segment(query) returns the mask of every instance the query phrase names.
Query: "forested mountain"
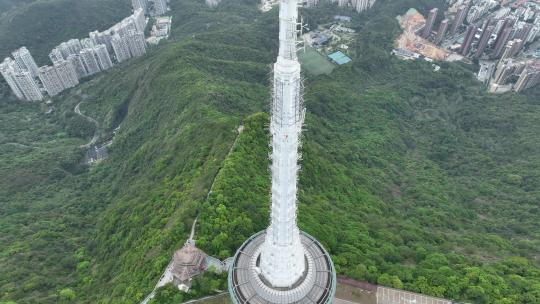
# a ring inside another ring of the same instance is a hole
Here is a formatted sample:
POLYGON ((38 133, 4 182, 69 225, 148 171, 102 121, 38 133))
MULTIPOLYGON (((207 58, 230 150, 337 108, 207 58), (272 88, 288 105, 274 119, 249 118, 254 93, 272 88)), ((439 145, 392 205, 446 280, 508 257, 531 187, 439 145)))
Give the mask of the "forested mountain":
MULTIPOLYGON (((0 302, 31 303, 137 303, 151 290, 174 250, 184 243, 194 217, 199 214, 197 243, 211 255, 229 257, 246 238, 267 225, 269 198, 267 114, 269 95, 268 73, 277 51, 277 10, 264 14, 257 10, 258 1, 225 0, 213 10, 200 1, 171 0, 174 30, 171 40, 151 50, 145 57, 125 63, 54 99, 55 112, 46 115, 44 106, 3 98, 0 103, 0 273, 0 302), (103 141, 111 137, 119 125, 108 159, 92 167, 83 166, 81 146, 93 135, 93 126, 72 112, 81 101, 81 111, 99 121, 103 141), (238 136, 237 127, 243 124, 245 131, 238 136)), ((424 62, 403 62, 390 55, 393 39, 400 32, 395 16, 414 6, 422 11, 444 5, 442 0, 379 0, 372 11, 353 18, 359 34, 352 63, 339 67, 332 74, 306 78, 307 115, 300 180, 300 227, 316 237, 329 249, 340 274, 396 287, 476 303, 540 303, 540 270, 537 254, 540 250, 540 160, 539 89, 520 94, 488 95, 465 66, 442 63, 440 73, 424 62)), ((330 19, 336 13, 347 13, 325 3, 301 13, 313 24, 330 19)))
POLYGON ((0 15, 8 14, 11 10, 20 6, 23 5, 33 2, 35 0, 0 0, 0 15))

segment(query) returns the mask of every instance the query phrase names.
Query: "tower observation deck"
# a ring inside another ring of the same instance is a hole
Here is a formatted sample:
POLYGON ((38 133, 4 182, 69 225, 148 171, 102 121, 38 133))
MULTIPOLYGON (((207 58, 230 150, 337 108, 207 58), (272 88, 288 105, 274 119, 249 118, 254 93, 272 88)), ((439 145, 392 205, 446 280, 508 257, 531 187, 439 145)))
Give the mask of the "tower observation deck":
POLYGON ((234 304, 245 304, 332 303, 334 297, 336 280, 334 267, 330 257, 320 243, 306 233, 300 231, 297 225, 297 182, 300 138, 305 112, 302 101, 302 83, 297 53, 298 0, 281 0, 279 15, 279 54, 274 67, 274 73, 270 129, 272 137, 271 167, 272 179, 271 197, 272 201, 270 226, 265 230, 253 236, 245 242, 235 255, 229 274, 229 290, 234 304))

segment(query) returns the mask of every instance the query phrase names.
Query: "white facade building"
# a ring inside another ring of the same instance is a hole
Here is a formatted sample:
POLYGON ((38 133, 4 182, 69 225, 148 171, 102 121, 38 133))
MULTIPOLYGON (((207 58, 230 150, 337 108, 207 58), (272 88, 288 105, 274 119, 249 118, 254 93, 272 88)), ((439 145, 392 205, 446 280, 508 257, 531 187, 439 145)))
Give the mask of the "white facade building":
POLYGON ((96 31, 90 32, 89 35, 90 39, 94 45, 104 44, 109 52, 112 52, 112 47, 111 42, 112 38, 112 34, 110 30, 107 30, 103 32, 96 31))
POLYGON ((134 11, 136 11, 139 9, 143 10, 144 15, 145 14, 148 14, 148 10, 149 6, 148 0, 132 0, 132 6, 134 11))
POLYGON ((52 63, 57 62, 55 61, 63 60, 64 58, 61 51, 57 48, 55 48, 50 52, 49 57, 52 63))
POLYGON ((46 91, 49 96, 53 97, 61 92, 65 89, 59 77, 55 68, 50 66, 43 66, 38 69, 38 76, 46 91))
POLYGON ((80 40, 78 39, 70 39, 67 43, 70 49, 70 53, 73 54, 77 54, 82 48, 82 44, 80 40))
POLYGON ((84 78, 84 77, 88 76, 88 72, 80 55, 78 54, 73 54, 68 56, 67 60, 71 62, 72 66, 74 67, 77 74, 78 79, 84 78))
POLYGON ((107 70, 113 66, 109 53, 107 50, 106 46, 104 44, 100 44, 94 47, 94 52, 99 65, 102 71, 107 70))
POLYGON ((81 40, 81 44, 83 47, 84 48, 93 48, 95 46, 93 41, 89 38, 86 38, 81 40))
POLYGON ((131 58, 131 54, 129 50, 129 48, 127 44, 127 39, 120 36, 120 35, 117 34, 113 36, 112 41, 112 46, 114 51, 115 57, 117 62, 122 62, 126 60, 131 58))
POLYGON ((65 89, 71 88, 79 84, 78 76, 76 72, 75 68, 71 63, 70 61, 66 60, 62 60, 55 63, 54 66, 61 82, 65 89))
POLYGON ((88 75, 92 75, 97 73, 101 71, 101 70, 97 61, 95 57, 93 48, 86 48, 80 51, 81 60, 82 59, 83 61, 88 75))
POLYGON ((153 6, 153 15, 156 16, 162 15, 166 13, 167 11, 167 0, 153 0, 154 5, 153 6))
POLYGON ((14 76, 18 67, 14 61, 10 58, 9 57, 4 59, 4 60, 0 65, 0 73, 4 78, 8 84, 15 96, 19 99, 23 99, 24 95, 20 88, 18 86, 16 80, 14 76))
POLYGON ((132 57, 139 57, 145 54, 146 52, 146 42, 144 36, 144 34, 137 31, 131 31, 127 36, 127 44, 129 48, 132 57))
POLYGON ((139 32, 144 32, 144 31, 146 27, 146 20, 145 15, 142 9, 137 9, 139 10, 135 10, 132 16, 136 27, 139 32))
POLYGON ((33 77, 29 71, 22 70, 15 73, 13 77, 18 86, 20 90, 23 94, 25 99, 31 101, 38 101, 43 100, 44 97, 36 82, 33 77))
POLYGON ((33 77, 37 77, 38 73, 38 67, 35 62, 32 56, 26 47, 21 47, 21 48, 17 50, 12 53, 14 59, 16 63, 19 67, 20 69, 28 71, 32 76, 33 77))

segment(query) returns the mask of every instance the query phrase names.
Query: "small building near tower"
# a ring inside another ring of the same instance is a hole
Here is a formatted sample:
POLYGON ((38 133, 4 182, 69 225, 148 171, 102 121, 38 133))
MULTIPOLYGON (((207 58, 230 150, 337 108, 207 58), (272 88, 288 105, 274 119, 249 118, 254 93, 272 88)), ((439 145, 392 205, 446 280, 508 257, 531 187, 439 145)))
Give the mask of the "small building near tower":
POLYGON ((179 290, 186 292, 190 290, 192 278, 206 270, 206 265, 205 261, 206 255, 203 251, 197 248, 193 240, 188 240, 182 248, 174 253, 172 269, 171 271, 174 285, 178 287, 179 290))

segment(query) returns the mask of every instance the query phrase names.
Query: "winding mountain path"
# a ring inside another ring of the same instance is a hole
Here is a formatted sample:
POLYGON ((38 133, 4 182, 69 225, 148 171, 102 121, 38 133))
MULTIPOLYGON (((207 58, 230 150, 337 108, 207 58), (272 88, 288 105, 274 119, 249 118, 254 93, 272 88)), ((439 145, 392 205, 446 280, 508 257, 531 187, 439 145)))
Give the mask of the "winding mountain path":
POLYGON ((84 101, 80 101, 76 106, 74 110, 75 113, 80 116, 91 122, 95 125, 96 128, 93 136, 91 140, 86 144, 80 146, 80 148, 88 148, 95 144, 97 141, 99 137, 99 125, 98 121, 92 118, 81 113, 80 108, 81 103, 84 101))

